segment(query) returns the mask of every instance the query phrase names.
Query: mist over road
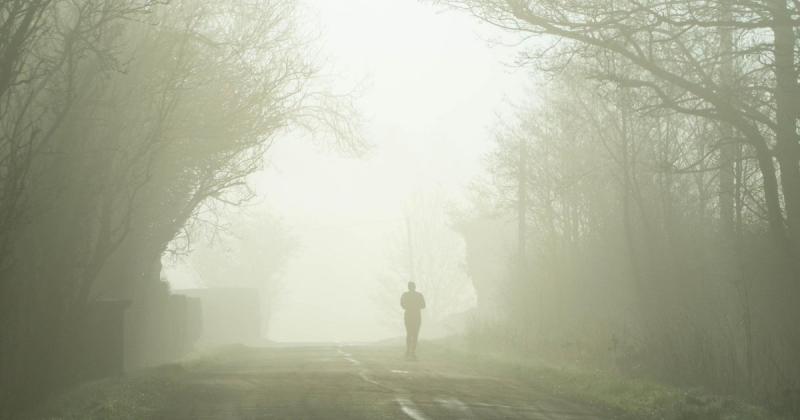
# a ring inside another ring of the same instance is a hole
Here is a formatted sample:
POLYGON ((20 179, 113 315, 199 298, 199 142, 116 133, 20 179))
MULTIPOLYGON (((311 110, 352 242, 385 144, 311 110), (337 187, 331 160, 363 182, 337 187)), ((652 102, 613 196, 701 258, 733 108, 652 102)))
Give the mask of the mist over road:
POLYGON ((439 355, 427 360, 424 351, 419 362, 405 362, 399 348, 379 346, 316 345, 312 346, 235 349, 187 366, 186 372, 180 376, 167 405, 152 413, 155 419, 493 419, 549 419, 553 420, 609 418, 588 407, 558 398, 509 378, 487 375, 468 365, 439 355))

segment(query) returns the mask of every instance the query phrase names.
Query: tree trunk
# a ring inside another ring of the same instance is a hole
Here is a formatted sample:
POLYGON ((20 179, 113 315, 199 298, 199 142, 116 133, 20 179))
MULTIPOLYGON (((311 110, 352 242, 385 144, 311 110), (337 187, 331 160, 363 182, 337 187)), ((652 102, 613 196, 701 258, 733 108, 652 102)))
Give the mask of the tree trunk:
MULTIPOLYGON (((734 142, 734 133, 732 123, 722 120, 719 127, 720 160, 719 179, 719 205, 720 225, 724 247, 730 247, 733 238, 734 226, 734 162, 736 158, 736 149, 739 145, 734 142)), ((721 90, 723 95, 730 99, 732 98, 733 84, 733 59, 732 55, 733 47, 732 31, 730 27, 721 26, 719 30, 720 42, 720 54, 721 58, 720 69, 721 90)), ((732 20, 730 1, 723 1, 721 5, 723 7, 720 18, 723 22, 732 20)))
POLYGON ((518 225, 518 240, 519 266, 521 277, 526 273, 526 236, 527 226, 526 222, 527 216, 527 178, 528 174, 527 165, 527 142, 524 136, 521 136, 519 140, 518 185, 517 209, 518 225))
POLYGON ((770 0, 769 5, 773 16, 774 56, 775 61, 774 68, 776 81, 775 92, 776 118, 776 142, 775 153, 780 169, 780 177, 785 203, 790 244, 796 252, 800 243, 800 168, 798 164, 800 160, 800 144, 798 144, 797 123, 799 94, 796 70, 794 60, 795 39, 790 12, 787 8, 785 0, 770 0))

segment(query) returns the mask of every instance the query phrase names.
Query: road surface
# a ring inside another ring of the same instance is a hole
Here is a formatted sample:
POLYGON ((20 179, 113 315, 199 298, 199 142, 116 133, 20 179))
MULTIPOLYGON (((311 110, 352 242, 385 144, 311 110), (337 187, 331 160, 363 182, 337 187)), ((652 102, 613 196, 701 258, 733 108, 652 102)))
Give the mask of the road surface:
POLYGON ((473 367, 462 361, 449 360, 445 355, 426 359, 424 351, 419 362, 406 362, 397 347, 320 345, 322 346, 250 348, 189 365, 180 376, 180 386, 170 393, 169 403, 152 413, 155 419, 399 419, 425 420, 444 419, 516 419, 583 420, 611 418, 590 407, 555 397, 522 382, 488 373, 485 367, 473 367))

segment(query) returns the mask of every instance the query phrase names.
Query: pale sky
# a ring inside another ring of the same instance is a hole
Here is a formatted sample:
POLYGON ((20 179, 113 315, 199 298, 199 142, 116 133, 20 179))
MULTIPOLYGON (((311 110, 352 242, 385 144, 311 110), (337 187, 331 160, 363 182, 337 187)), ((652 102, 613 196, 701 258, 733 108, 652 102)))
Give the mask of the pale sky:
MULTIPOLYGON (((364 136, 373 147, 368 155, 359 159, 345 157, 290 136, 278 142, 269 152, 267 169, 253 176, 252 182, 266 207, 283 219, 300 244, 285 273, 286 288, 278 300, 268 338, 278 341, 373 341, 403 334, 383 319, 401 315, 396 302, 379 301, 380 277, 385 275, 393 249, 404 233, 403 211, 413 194, 434 194, 444 203, 460 201, 469 183, 480 173, 484 157, 492 145, 491 128, 497 123, 497 114, 525 93, 527 73, 508 66, 514 51, 488 44, 492 31, 464 13, 444 12, 425 2, 410 0, 304 0, 308 25, 320 34, 317 44, 328 65, 324 76, 343 91, 360 84, 359 110, 364 117, 364 136)), ((192 277, 179 266, 167 270, 174 288, 194 286, 192 277)), ((466 280, 462 292, 470 296, 471 288, 466 280)), ((398 299, 405 285, 397 284, 398 299)))

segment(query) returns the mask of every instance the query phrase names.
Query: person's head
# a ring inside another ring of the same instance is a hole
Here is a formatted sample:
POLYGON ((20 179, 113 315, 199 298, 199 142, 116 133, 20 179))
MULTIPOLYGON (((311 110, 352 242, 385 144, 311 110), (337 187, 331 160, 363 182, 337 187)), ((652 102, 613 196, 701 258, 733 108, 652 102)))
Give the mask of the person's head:
POLYGON ((416 289, 416 284, 412 281, 413 282, 408 282, 408 290, 413 291, 417 290, 416 289))

